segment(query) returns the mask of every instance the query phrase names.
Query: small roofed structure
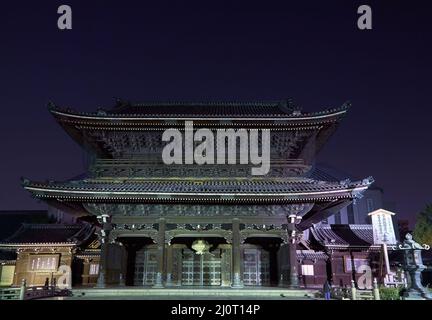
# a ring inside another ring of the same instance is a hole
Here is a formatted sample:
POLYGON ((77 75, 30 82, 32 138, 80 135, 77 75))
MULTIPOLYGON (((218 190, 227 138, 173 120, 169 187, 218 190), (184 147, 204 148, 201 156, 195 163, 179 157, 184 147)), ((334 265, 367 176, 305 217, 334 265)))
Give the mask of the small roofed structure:
POLYGON ((327 268, 329 257, 324 251, 306 250, 297 250, 297 257, 299 268, 300 286, 307 288, 322 288, 322 285, 326 282, 327 278, 327 268))
POLYGON ((13 279, 10 279, 11 283, 5 284, 18 286, 24 278, 29 286, 45 285, 48 278, 49 283, 56 283, 63 274, 65 267, 72 271, 74 259, 74 254, 85 249, 87 244, 91 243, 95 238, 95 227, 88 223, 81 223, 72 225, 58 224, 24 224, 14 233, 9 237, 0 242, 0 251, 3 256, 9 257, 9 261, 2 263, 14 266, 13 279))
MULTIPOLYGON (((310 246, 315 249, 324 251, 329 256, 329 268, 331 271, 331 277, 333 284, 341 286, 351 286, 351 279, 356 281, 363 273, 359 268, 365 265, 371 267, 372 276, 380 279, 382 272, 382 266, 380 261, 382 261, 382 246, 374 241, 373 225, 369 224, 357 225, 340 224, 336 225, 318 224, 310 228, 309 239, 310 246)), ((388 251, 392 251, 391 246, 388 251)))
POLYGON ((351 248, 374 250, 379 250, 380 246, 373 243, 373 234, 372 225, 365 224, 363 225, 356 225, 336 224, 332 225, 324 224, 319 224, 313 226, 310 230, 312 237, 319 245, 328 250, 337 249, 344 249, 351 248))

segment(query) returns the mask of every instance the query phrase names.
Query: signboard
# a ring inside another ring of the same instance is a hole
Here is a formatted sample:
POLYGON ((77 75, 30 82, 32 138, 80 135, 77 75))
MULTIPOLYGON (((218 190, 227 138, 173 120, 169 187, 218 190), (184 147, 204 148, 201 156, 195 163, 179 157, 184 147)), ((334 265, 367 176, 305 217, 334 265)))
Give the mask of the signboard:
POLYGON ((371 216, 373 230, 374 244, 396 244, 396 238, 392 221, 392 217, 395 213, 382 209, 377 210, 372 212, 367 215, 371 216))

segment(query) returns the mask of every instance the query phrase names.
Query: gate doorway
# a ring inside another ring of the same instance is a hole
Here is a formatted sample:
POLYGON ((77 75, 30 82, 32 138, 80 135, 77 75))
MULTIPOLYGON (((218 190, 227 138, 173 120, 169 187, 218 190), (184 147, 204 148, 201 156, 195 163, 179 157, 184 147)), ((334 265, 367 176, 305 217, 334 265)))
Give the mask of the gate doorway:
POLYGON ((157 249, 155 245, 149 245, 136 252, 135 262, 134 279, 134 286, 152 286, 155 284, 157 272, 157 249))
POLYGON ((212 237, 201 238, 189 237, 179 237, 172 240, 173 257, 177 257, 178 262, 173 264, 178 264, 177 275, 173 274, 173 277, 178 279, 178 285, 183 286, 196 286, 207 287, 226 286, 231 284, 231 245, 227 244, 224 238, 212 237), (193 249, 193 243, 199 239, 210 247, 202 252, 193 249))
POLYGON ((211 253, 206 253, 199 255, 189 249, 183 249, 182 274, 182 285, 187 286, 221 286, 221 257, 220 250, 215 250, 211 253))
POLYGON ((270 286, 270 266, 269 253, 261 248, 244 248, 244 261, 243 280, 245 286, 270 286))
POLYGON ((277 253, 279 250, 281 241, 279 238, 259 237, 251 237, 246 239, 245 243, 243 245, 243 281, 245 286, 278 286, 279 276, 277 253))

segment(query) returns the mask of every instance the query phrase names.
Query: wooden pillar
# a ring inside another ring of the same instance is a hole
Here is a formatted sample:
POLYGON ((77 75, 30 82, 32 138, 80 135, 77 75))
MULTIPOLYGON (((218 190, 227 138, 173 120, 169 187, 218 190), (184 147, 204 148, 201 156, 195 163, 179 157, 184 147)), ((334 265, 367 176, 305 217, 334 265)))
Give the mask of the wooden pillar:
POLYGON ((120 264, 119 277, 119 286, 125 286, 126 284, 127 261, 127 257, 128 253, 126 248, 122 242, 118 241, 117 242, 118 246, 119 244, 121 255, 120 253, 121 260, 120 264))
POLYGON ((333 264, 333 250, 330 250, 326 252, 329 258, 328 258, 326 262, 327 280, 333 285, 335 282, 335 270, 336 270, 333 264))
POLYGON ((166 286, 172 286, 173 264, 173 253, 172 246, 170 245, 168 245, 166 249, 166 262, 167 260, 166 267, 166 286))
POLYGON ((232 276, 232 287, 239 288, 243 287, 243 280, 241 262, 242 264, 241 251, 240 228, 240 223, 239 219, 233 219, 232 224, 232 254, 233 264, 232 271, 233 269, 232 276))
POLYGON ((104 215, 98 216, 98 220, 100 221, 101 225, 100 239, 101 243, 100 262, 99 270, 99 274, 97 282, 96 287, 101 288, 106 287, 107 283, 108 256, 109 244, 109 234, 112 229, 111 221, 111 217, 105 213, 104 215))
POLYGON ((164 219, 160 219, 158 225, 157 249, 157 270, 156 279, 155 283, 153 287, 156 288, 162 288, 164 287, 163 280, 164 282, 165 271, 164 273, 165 267, 165 232, 165 221, 164 219))
POLYGON ((90 268, 90 263, 89 259, 84 259, 83 264, 83 268, 81 278, 82 276, 82 280, 81 284, 84 285, 89 285, 90 281, 90 274, 89 276, 90 268))

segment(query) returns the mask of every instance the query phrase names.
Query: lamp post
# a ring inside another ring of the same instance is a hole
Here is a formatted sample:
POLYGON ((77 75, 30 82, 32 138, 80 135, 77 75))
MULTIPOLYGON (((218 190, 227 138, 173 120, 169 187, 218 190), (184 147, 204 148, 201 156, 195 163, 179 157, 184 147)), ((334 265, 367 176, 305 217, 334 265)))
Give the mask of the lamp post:
POLYGON ((97 217, 100 224, 101 224, 101 228, 99 236, 101 243, 101 248, 99 268, 99 274, 96 285, 97 288, 105 288, 107 283, 108 247, 109 249, 109 235, 112 229, 111 218, 108 214, 103 214, 97 217))
POLYGON ((301 222, 302 217, 294 214, 288 216, 287 233, 288 231, 288 243, 289 265, 289 277, 288 282, 289 288, 294 289, 299 288, 299 278, 297 256, 297 243, 301 240, 302 234, 297 231, 296 225, 301 222))
POLYGON ((409 285, 405 299, 412 300, 416 300, 423 299, 432 300, 431 294, 425 289, 421 283, 421 273, 426 267, 423 263, 421 254, 422 250, 429 250, 430 246, 424 244, 423 246, 413 240, 412 235, 408 233, 405 237, 405 239, 402 244, 399 244, 399 250, 403 251, 403 268, 410 277, 409 285))

